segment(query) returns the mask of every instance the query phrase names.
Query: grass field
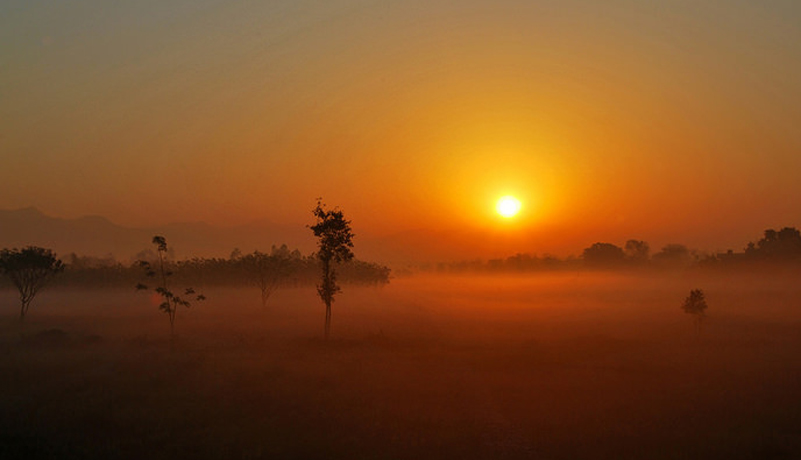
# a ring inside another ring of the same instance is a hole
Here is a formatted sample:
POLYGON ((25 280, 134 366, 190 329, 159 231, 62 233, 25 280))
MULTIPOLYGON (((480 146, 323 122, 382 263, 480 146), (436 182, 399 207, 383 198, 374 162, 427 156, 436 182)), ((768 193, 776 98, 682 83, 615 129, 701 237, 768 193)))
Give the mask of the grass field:
POLYGON ((263 309, 256 289, 205 289, 208 301, 178 312, 176 344, 171 348, 168 321, 148 295, 128 290, 48 290, 35 300, 23 327, 19 325, 15 292, 0 291, 0 458, 260 459, 269 458, 639 459, 801 459, 801 285, 795 276, 667 274, 643 276, 574 272, 520 276, 421 276, 399 279, 381 288, 346 286, 334 305, 332 341, 322 341, 324 310, 313 288, 278 290, 263 309), (691 288, 705 289, 710 313, 699 335, 679 306, 691 288))

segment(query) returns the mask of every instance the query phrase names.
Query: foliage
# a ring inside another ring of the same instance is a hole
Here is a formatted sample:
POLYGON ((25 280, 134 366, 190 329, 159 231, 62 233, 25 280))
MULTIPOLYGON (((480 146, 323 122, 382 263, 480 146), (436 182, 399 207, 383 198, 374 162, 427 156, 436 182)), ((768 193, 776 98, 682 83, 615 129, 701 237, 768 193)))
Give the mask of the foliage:
POLYGON ((325 338, 329 337, 331 317, 331 305, 334 300, 334 295, 341 290, 336 281, 336 270, 332 264, 336 264, 352 260, 354 256, 352 250, 353 244, 352 240, 354 236, 350 226, 350 221, 345 219, 342 211, 336 209, 327 210, 319 198, 313 213, 316 219, 316 223, 309 227, 318 239, 318 249, 316 256, 321 263, 322 275, 321 283, 317 287, 318 294, 326 305, 325 338))
POLYGON ((664 246, 659 253, 654 254, 653 259, 655 263, 665 266, 672 266, 676 267, 683 266, 687 266, 691 264, 693 260, 693 254, 686 246, 681 244, 672 243, 664 246))
POLYGON ((625 259, 624 250, 614 244, 597 242, 583 251, 583 258, 586 265, 594 267, 609 267, 621 265, 625 259))
POLYGON ((793 227, 785 227, 780 230, 766 229, 763 238, 758 241, 755 245, 751 244, 746 252, 754 258, 760 258, 770 260, 801 260, 801 232, 793 227))
POLYGON ((636 263, 643 263, 647 262, 649 258, 650 248, 649 244, 646 241, 631 239, 626 242, 624 248, 625 254, 628 259, 636 263))
MULTIPOLYGON (((159 306, 160 310, 169 316, 171 336, 174 338, 174 327, 178 306, 191 307, 191 301, 172 292, 169 287, 168 280, 174 273, 165 267, 165 257, 168 250, 166 239, 161 236, 153 236, 152 242, 157 246, 158 266, 154 268, 150 261, 143 260, 139 261, 139 266, 145 270, 145 276, 157 279, 157 286, 152 289, 161 296, 162 300, 159 306)), ((184 289, 184 296, 193 297, 197 301, 204 301, 206 296, 196 293, 194 289, 190 287, 184 289)), ((139 282, 136 286, 136 290, 146 290, 151 289, 146 285, 139 282)))
POLYGON ((252 281, 261 290, 262 305, 265 306, 268 299, 272 293, 278 286, 281 280, 286 277, 292 272, 293 264, 301 259, 300 252, 296 250, 291 252, 285 244, 280 247, 272 246, 270 254, 266 254, 259 251, 255 251, 247 256, 240 257, 242 266, 252 281))
POLYGON ((699 289, 691 290, 690 295, 685 300, 682 306, 682 308, 686 313, 695 315, 704 316, 707 308, 708 308, 703 291, 699 289))
MULTIPOLYGON (((169 256, 164 259, 165 270, 172 272, 169 283, 188 285, 201 288, 215 286, 246 286, 255 284, 253 274, 248 271, 247 262, 249 254, 236 259, 195 257, 183 260, 170 260, 169 256)), ((66 256, 64 273, 53 280, 54 284, 65 286, 98 287, 124 287, 133 285, 142 280, 142 268, 139 260, 126 264, 111 258, 96 259, 95 257, 77 256, 66 256)), ((303 256, 298 249, 287 249, 290 260, 283 273, 276 282, 275 288, 314 285, 320 282, 321 261, 314 256, 303 256)), ((376 285, 388 283, 391 271, 388 267, 375 263, 353 259, 337 268, 337 282, 344 284, 376 285)), ((149 260, 152 266, 156 266, 158 258, 156 251, 150 251, 150 257, 142 260, 149 260)), ((0 280, 0 288, 11 287, 11 282, 4 278, 0 280)), ((268 257, 273 255, 272 251, 263 251, 268 257)), ((276 251, 282 252, 283 245, 276 248, 276 251)))
POLYGON ((0 253, 0 272, 8 277, 19 292, 21 305, 20 312, 20 320, 23 320, 34 297, 54 276, 64 270, 64 265, 52 250, 34 246, 29 246, 22 249, 3 249, 0 253))
POLYGON ((699 289, 692 289, 688 297, 686 297, 682 305, 684 312, 693 316, 698 329, 700 332, 700 324, 706 316, 707 305, 703 291, 699 289))

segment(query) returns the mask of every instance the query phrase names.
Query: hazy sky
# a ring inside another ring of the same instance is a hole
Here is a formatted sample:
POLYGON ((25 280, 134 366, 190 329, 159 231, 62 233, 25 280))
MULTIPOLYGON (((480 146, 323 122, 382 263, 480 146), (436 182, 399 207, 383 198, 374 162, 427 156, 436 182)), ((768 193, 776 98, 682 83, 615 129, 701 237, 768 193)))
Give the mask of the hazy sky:
POLYGON ((622 244, 626 237, 685 242, 717 250, 755 238, 764 227, 801 224, 801 4, 792 0, 623 1, 317 0, 230 1, 2 0, 0 14, 0 209, 33 205, 54 216, 103 215, 120 224, 141 226, 177 221, 235 224, 261 219, 307 225, 317 195, 345 210, 360 234, 378 235, 416 229, 526 235, 528 251, 578 250, 600 239, 622 244), (504 193, 516 195, 525 203, 521 217, 503 222, 493 211, 493 202, 504 193))

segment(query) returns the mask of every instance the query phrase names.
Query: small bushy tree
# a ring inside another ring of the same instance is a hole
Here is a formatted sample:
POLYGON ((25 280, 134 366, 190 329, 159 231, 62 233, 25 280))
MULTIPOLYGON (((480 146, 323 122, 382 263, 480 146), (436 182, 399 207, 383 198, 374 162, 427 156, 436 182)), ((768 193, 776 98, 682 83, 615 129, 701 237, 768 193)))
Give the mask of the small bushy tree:
POLYGON ((309 227, 318 239, 318 248, 316 255, 321 264, 322 274, 321 284, 317 285, 317 290, 326 307, 325 328, 325 339, 329 339, 331 320, 331 305, 334 300, 334 295, 340 291, 340 287, 336 284, 336 272, 334 264, 349 261, 354 257, 352 250, 353 244, 352 240, 354 236, 350 226, 350 221, 345 219, 342 211, 336 209, 328 210, 319 198, 313 213, 316 219, 316 223, 309 227))
POLYGON ((19 292, 21 305, 20 312, 20 321, 24 320, 31 303, 38 292, 57 274, 64 270, 64 265, 52 250, 34 246, 29 246, 22 249, 3 249, 0 253, 0 272, 8 277, 19 292))
POLYGON ((688 297, 684 301, 682 308, 684 312, 693 316, 697 332, 700 333, 701 324, 706 315, 707 305, 703 291, 699 289, 692 289, 688 297))
MULTIPOLYGON (((192 303, 187 298, 179 296, 171 291, 168 282, 169 278, 174 274, 167 268, 166 254, 168 251, 166 240, 163 236, 154 236, 152 242, 157 246, 157 267, 153 267, 150 261, 140 260, 139 264, 145 271, 145 276, 157 279, 157 286, 152 289, 161 296, 162 301, 158 308, 169 316, 171 339, 174 340, 174 328, 177 310, 179 306, 190 307, 192 303)), ((201 301, 205 300, 205 296, 197 293, 190 287, 184 289, 184 296, 193 297, 197 301, 201 301)), ((146 290, 150 289, 147 285, 140 283, 135 287, 139 290, 146 290)))

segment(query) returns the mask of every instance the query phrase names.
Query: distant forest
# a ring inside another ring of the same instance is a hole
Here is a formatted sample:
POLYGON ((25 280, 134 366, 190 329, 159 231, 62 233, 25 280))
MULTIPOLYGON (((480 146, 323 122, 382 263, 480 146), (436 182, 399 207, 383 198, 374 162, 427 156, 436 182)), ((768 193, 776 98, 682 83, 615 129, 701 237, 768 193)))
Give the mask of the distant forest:
MULTIPOLYGON (((303 256, 299 250, 291 250, 285 245, 272 247, 269 253, 256 252, 244 255, 239 249, 234 249, 229 258, 194 258, 183 260, 166 260, 166 268, 176 283, 188 283, 199 287, 214 286, 231 286, 259 284, 259 278, 267 277, 279 287, 313 285, 319 281, 320 261, 312 255, 303 256)), ((155 251, 145 250, 137 254, 135 262, 122 263, 112 256, 102 257, 82 256, 72 253, 60 257, 64 264, 64 271, 53 280, 52 284, 58 286, 95 287, 133 287, 145 277, 140 261, 154 262, 157 257, 155 251)), ((338 267, 338 280, 348 284, 384 284, 389 282, 390 269, 384 265, 357 260, 352 260, 338 267)), ((10 287, 10 282, 3 276, 0 281, 4 287, 10 287)))
MULTIPOLYGON (((570 257, 561 259, 547 254, 540 256, 528 253, 519 253, 503 259, 475 260, 420 265, 414 269, 426 272, 458 273, 463 272, 522 272, 548 270, 587 269, 656 269, 703 268, 745 268, 759 266, 795 266, 801 268, 801 232, 793 227, 786 227, 779 230, 769 229, 764 231, 764 236, 756 242, 749 242, 742 252, 729 251, 722 253, 705 253, 693 250, 682 244, 668 244, 653 254, 650 245, 645 241, 630 239, 622 247, 606 242, 597 242, 584 249, 580 257, 570 257)), ((400 270, 399 275, 408 271, 400 270)))
MULTIPOLYGON (((454 273, 489 272, 495 273, 585 269, 624 270, 628 269, 747 268, 768 266, 801 267, 801 232, 792 226, 778 230, 766 229, 762 238, 755 242, 749 242, 741 252, 730 251, 713 254, 698 252, 682 244, 668 244, 653 254, 647 242, 633 239, 626 241, 622 247, 608 242, 597 242, 586 248, 579 257, 558 258, 554 256, 519 253, 505 258, 432 263, 392 270, 386 266, 354 259, 338 267, 338 279, 345 284, 384 284, 389 282, 391 273, 400 276, 421 272, 454 273)), ((258 284, 266 276, 278 287, 302 286, 313 285, 319 281, 320 262, 313 254, 305 256, 297 249, 291 250, 285 245, 271 247, 270 253, 257 252, 246 254, 235 248, 228 258, 195 258, 180 260, 167 259, 167 267, 176 282, 186 283, 201 287, 210 286, 234 286, 258 284)), ((135 262, 123 263, 112 256, 102 257, 83 256, 71 253, 61 257, 65 270, 53 280, 53 285, 84 287, 132 287, 144 277, 139 261, 154 261, 157 253, 146 249, 135 256, 135 262)), ((10 282, 2 276, 0 287, 10 287, 10 282)))

